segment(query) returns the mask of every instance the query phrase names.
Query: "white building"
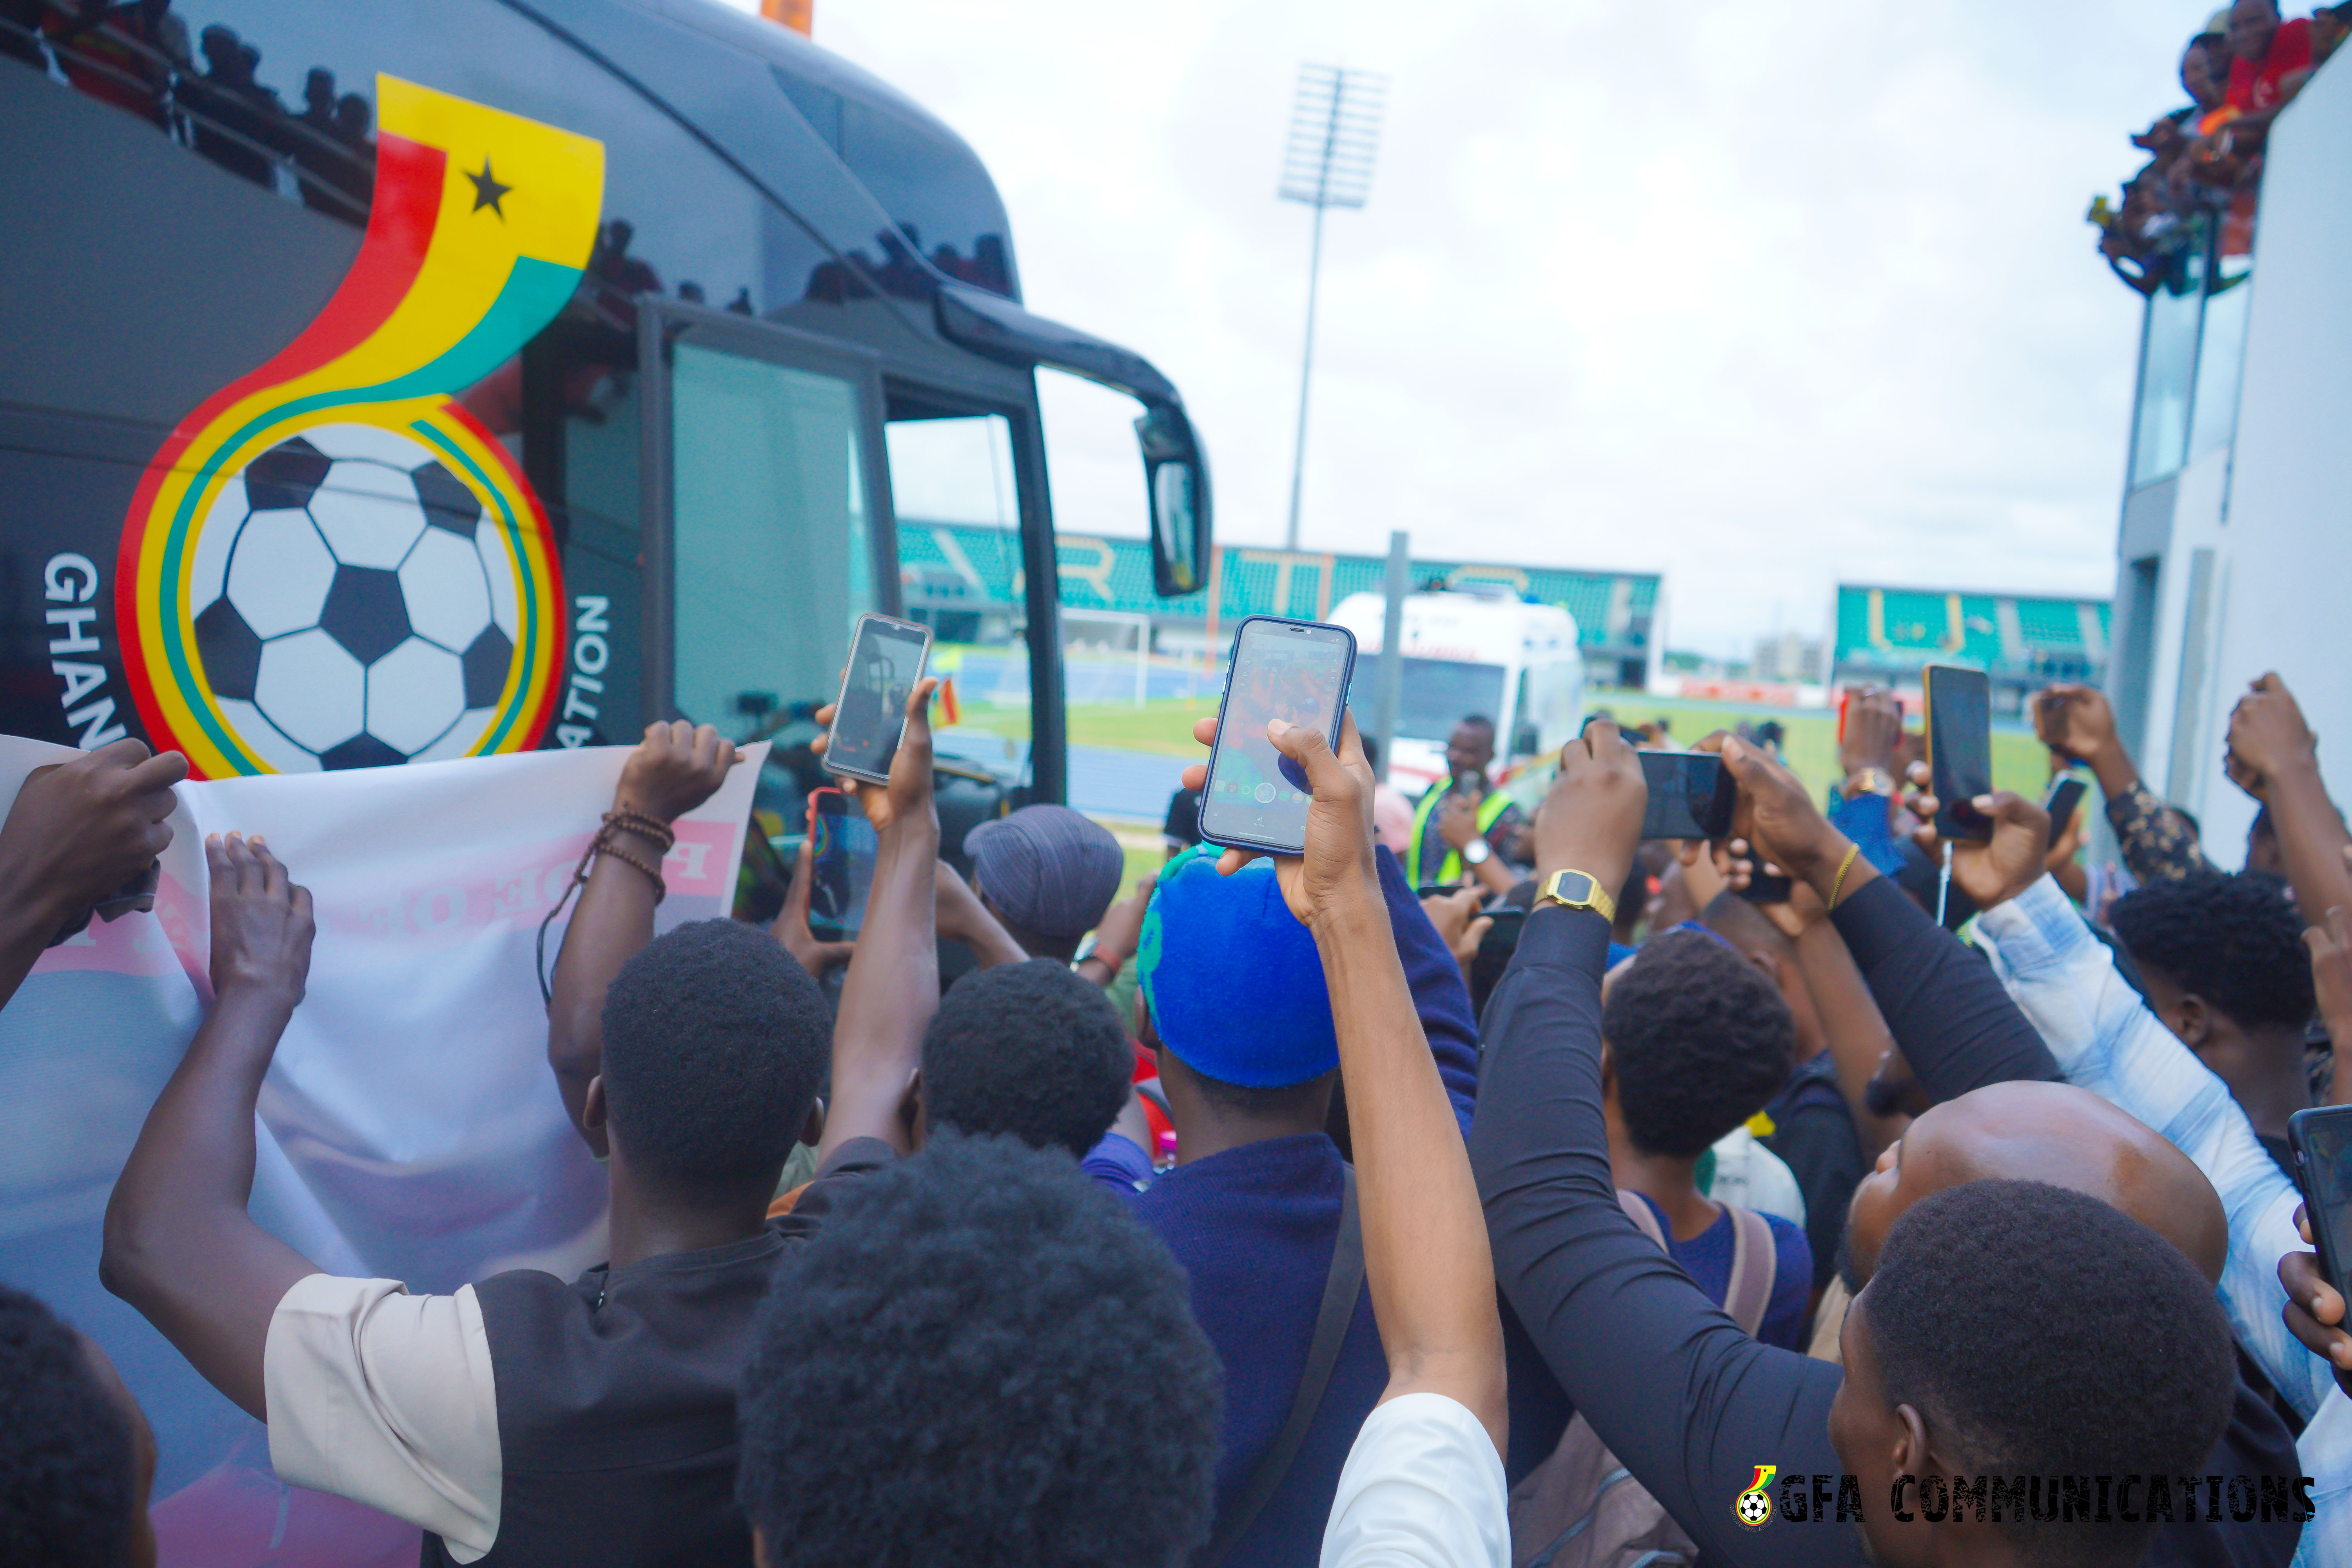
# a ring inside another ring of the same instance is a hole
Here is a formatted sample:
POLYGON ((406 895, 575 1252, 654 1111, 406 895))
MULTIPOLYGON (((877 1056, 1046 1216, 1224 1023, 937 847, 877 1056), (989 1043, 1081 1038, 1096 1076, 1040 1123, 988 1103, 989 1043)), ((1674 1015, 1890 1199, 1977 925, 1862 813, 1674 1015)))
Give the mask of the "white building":
POLYGON ((2346 270, 2352 240, 2352 62, 2337 58, 2276 119, 2269 142, 2253 257, 2214 258, 2181 292, 2159 291, 2148 303, 2119 545, 2108 689, 2124 735, 2150 788, 2200 817, 2208 852, 2224 865, 2237 865, 2256 804, 2229 782, 2221 767, 2230 711, 2252 678, 2274 668, 2290 683, 2321 741, 2321 763, 2340 804, 2352 800, 2352 286, 2346 270))

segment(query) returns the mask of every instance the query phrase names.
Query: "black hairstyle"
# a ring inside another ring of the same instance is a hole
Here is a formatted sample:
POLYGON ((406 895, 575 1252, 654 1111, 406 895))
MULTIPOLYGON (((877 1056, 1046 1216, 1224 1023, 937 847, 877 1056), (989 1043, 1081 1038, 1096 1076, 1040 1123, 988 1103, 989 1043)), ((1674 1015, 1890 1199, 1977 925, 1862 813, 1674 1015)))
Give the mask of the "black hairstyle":
POLYGON ((1181 1562, 1207 1536, 1222 1439, 1222 1369, 1192 1315, 1187 1280, 1166 1249, 1113 1196, 1065 1159, 1006 1138, 950 1135, 855 1183, 824 1228, 782 1259, 756 1323, 740 1412, 739 1499, 777 1560, 803 1568, 864 1568, 877 1563, 1024 1563, 1041 1568, 1108 1568, 1181 1562))
POLYGON ((131 1423, 102 1388, 76 1334, 37 1299, 11 1286, 0 1285, 0 1562, 44 1564, 44 1568, 115 1568, 126 1558, 134 1510, 135 1460, 131 1423))
POLYGON ((832 1019, 817 984, 768 932, 730 919, 683 923, 646 946, 625 963, 609 986, 603 1012, 603 1075, 611 1121, 620 1133, 632 1166, 658 1181, 705 1192, 774 1173, 791 1152, 829 1066, 832 1019))
POLYGON ((2160 972, 2239 1025, 2302 1026, 2316 1005, 2309 953, 2302 940, 2303 923, 2283 879, 2263 871, 2210 872, 2144 884, 2116 902, 2109 921, 2137 965, 2160 972))
MULTIPOLYGON (((1888 1230, 1872 1280, 1859 1300, 1887 1406, 1908 1404, 1922 1414, 1939 1455, 1963 1475, 2188 1474, 2201 1469, 2230 1418, 2237 1379, 2230 1331, 2210 1284, 2177 1247, 2135 1219, 2089 1195, 2032 1180, 1977 1180, 1936 1193, 1909 1206, 1888 1230)), ((2080 1528, 2003 1521, 2028 1563, 2137 1564, 2151 1530, 2108 1524, 2080 1528)))
POLYGON ((929 1125, 973 1134, 1013 1133, 1033 1147, 1060 1146, 1081 1158, 1102 1139, 1128 1099, 1135 1058, 1115 1008, 1102 989, 1050 958, 967 973, 949 989, 926 1033, 922 1062, 922 1099, 929 1125))
POLYGON ((1481 713, 1468 713, 1458 720, 1456 727, 1472 726, 1480 728, 1491 734, 1496 732, 1496 723, 1492 718, 1481 713))
POLYGON ((1654 1154, 1695 1157, 1762 1109, 1785 1083, 1794 1065, 1793 1016, 1774 984, 1721 939, 1704 931, 1673 931, 1652 939, 1611 985, 1601 1018, 1627 1130, 1636 1148, 1654 1154))
POLYGON ((1790 951, 1789 939, 1754 902, 1727 889, 1713 898, 1696 917, 1699 922, 1744 952, 1757 946, 1780 955, 1790 951))

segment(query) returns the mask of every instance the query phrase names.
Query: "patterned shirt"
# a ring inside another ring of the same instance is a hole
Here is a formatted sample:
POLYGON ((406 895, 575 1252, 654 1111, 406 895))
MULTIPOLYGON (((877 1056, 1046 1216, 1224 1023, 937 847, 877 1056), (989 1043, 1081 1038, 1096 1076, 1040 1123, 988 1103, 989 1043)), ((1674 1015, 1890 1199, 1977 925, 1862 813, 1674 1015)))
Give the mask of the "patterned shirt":
POLYGON ((2105 801, 2105 809, 2129 872, 2141 883, 2183 879, 2215 868, 2201 853, 2197 833, 2181 813, 2161 801, 2137 778, 2127 789, 2105 801))
POLYGON ((2306 1351, 2284 1326, 2276 1264, 2283 1253, 2305 1249, 2293 1221, 2301 1194, 2262 1146, 2228 1089, 2146 1006, 2053 879, 2045 876, 2024 894, 1979 916, 1976 938, 2017 1004, 2036 1026, 2070 1081, 2090 1089, 2141 1120, 2189 1155, 2215 1187, 2229 1219, 2231 1243, 2219 1293, 2236 1339, 2308 1425, 2296 1446, 2318 1512, 2303 1532, 2295 1563, 2352 1563, 2352 1407, 2324 1361, 2306 1351))

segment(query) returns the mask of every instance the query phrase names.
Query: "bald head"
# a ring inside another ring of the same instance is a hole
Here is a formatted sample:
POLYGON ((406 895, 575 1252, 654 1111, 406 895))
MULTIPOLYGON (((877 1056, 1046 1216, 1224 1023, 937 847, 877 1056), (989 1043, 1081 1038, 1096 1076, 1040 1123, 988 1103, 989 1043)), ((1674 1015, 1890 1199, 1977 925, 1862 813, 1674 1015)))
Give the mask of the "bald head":
POLYGON ((1865 1281, 1874 1268, 1887 1229, 1903 1211, 1929 1194, 1981 1179, 2023 1179, 2048 1183, 2099 1199, 2166 1237, 2210 1281, 2219 1280, 2228 1248, 2228 1220, 2212 1185, 2183 1152, 2147 1125, 2088 1090, 2063 1084, 2018 1081, 1992 1085, 1936 1106, 1916 1119, 1856 1191, 1849 1219, 1849 1248, 1855 1275, 1865 1281))

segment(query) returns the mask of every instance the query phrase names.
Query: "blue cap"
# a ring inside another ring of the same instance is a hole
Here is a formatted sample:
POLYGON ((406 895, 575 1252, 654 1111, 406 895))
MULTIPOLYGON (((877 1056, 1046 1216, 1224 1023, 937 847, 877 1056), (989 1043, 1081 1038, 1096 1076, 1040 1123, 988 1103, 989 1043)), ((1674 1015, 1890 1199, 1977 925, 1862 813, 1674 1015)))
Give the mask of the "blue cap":
POLYGON ((1324 973, 1313 937, 1285 903, 1271 860, 1259 858, 1228 878, 1217 873, 1215 847, 1202 845, 1179 855, 1163 868, 1145 918, 1136 957, 1139 983, 1160 1042, 1203 1077, 1248 1088, 1278 1088, 1309 1081, 1339 1067, 1339 1052, 1324 973))

